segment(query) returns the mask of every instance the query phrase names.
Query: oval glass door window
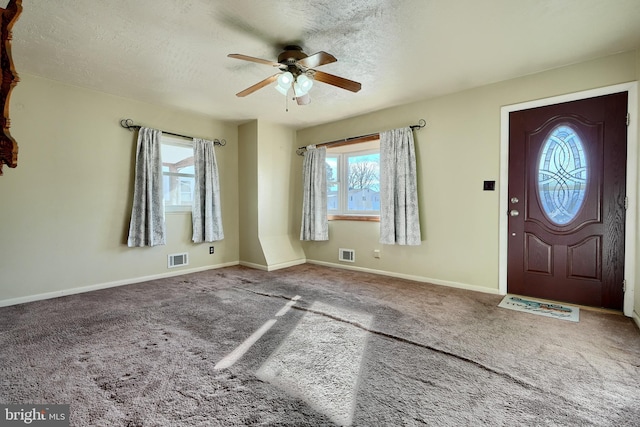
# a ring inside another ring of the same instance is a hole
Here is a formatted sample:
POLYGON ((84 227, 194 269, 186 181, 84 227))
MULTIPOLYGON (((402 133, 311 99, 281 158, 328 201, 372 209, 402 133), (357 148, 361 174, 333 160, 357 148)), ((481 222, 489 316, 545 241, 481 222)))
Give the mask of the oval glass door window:
POLYGON ((583 144, 578 134, 570 127, 566 125, 560 125, 555 128, 547 138, 543 145, 538 166, 538 191, 542 208, 549 220, 558 225, 565 225, 575 219, 584 203, 589 173, 586 155, 583 144))

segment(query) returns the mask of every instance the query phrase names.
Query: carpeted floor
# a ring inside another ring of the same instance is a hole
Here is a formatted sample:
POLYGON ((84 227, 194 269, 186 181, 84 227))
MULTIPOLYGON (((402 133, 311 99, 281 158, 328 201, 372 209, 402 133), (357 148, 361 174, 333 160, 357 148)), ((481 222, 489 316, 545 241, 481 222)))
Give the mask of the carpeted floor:
POLYGON ((496 307, 503 297, 306 264, 270 273, 241 267, 232 267, 0 309, 0 403, 70 404, 72 426, 479 426, 547 425, 552 426, 640 426, 640 333, 631 319, 619 315, 583 310, 578 324, 496 307))

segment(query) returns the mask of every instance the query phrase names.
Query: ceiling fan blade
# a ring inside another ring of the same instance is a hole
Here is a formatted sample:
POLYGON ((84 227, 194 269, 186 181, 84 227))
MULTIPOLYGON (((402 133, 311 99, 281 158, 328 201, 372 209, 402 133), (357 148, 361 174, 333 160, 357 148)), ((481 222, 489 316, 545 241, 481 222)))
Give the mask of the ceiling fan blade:
POLYGON ((314 79, 321 82, 325 83, 348 90, 353 92, 357 92, 361 90, 361 83, 350 80, 337 76, 319 71, 314 71, 314 79))
POLYGON ((248 95, 277 80, 277 79, 280 74, 281 73, 278 73, 265 79, 236 94, 236 96, 241 97, 247 96, 248 95))
POLYGON ((307 68, 314 68, 323 65, 335 62, 338 60, 334 56, 325 52, 321 51, 302 59, 297 61, 297 63, 307 68))
POLYGON ((228 54, 228 57, 247 61, 264 64, 269 65, 276 67, 280 67, 282 64, 275 62, 258 58, 253 57, 241 54, 228 54))
POLYGON ((311 99, 309 93, 308 93, 304 95, 296 98, 296 100, 298 105, 307 105, 310 103, 311 99))

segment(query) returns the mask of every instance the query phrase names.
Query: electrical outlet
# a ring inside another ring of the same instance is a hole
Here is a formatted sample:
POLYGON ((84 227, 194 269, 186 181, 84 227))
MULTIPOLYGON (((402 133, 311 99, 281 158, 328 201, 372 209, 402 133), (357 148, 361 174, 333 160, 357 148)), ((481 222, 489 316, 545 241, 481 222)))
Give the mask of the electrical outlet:
POLYGON ((214 254, 214 246, 210 246, 209 249, 209 254, 214 254))
POLYGON ((380 250, 376 249, 373 252, 374 259, 375 258, 381 259, 379 258, 381 258, 381 254, 380 250))

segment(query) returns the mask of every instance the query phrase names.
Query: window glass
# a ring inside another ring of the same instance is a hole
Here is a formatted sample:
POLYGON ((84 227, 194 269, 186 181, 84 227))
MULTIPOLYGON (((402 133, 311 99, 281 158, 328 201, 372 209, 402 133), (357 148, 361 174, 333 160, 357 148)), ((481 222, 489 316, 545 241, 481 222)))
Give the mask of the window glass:
POLYGON ((329 215, 365 215, 378 216, 380 208, 380 166, 379 141, 365 143, 328 149, 326 161, 327 175, 327 207, 329 215))
POLYGON ((165 208, 169 211, 190 211, 193 199, 194 185, 195 183, 194 172, 193 146, 191 141, 180 140, 163 136, 162 140, 161 151, 163 166, 163 189, 165 208))
POLYGON ((335 156, 327 154, 326 160, 327 178, 327 207, 329 212, 337 212, 339 209, 339 167, 338 169, 339 156, 335 156))
POLYGON ((347 211, 352 212, 379 212, 379 189, 380 183, 379 179, 380 169, 379 152, 375 153, 359 154, 347 154, 348 170, 348 183, 349 203, 347 207, 347 211))

